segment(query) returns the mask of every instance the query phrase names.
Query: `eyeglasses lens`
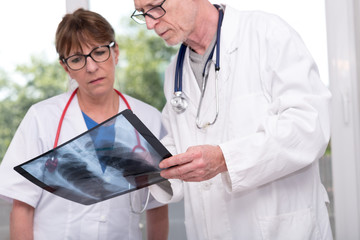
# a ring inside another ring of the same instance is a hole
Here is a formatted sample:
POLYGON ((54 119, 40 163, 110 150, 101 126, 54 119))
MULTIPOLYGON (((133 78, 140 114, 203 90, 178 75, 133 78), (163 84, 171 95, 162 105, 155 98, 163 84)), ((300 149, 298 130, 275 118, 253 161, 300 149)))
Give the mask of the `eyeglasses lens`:
POLYGON ((110 56, 110 50, 109 46, 101 46, 99 47, 94 49, 87 55, 74 55, 70 57, 66 60, 67 65, 73 70, 79 70, 82 68, 86 65, 86 58, 90 56, 96 63, 105 62, 110 56))
POLYGON ((145 24, 146 22, 145 16, 147 16, 155 20, 160 18, 164 16, 166 12, 162 6, 164 4, 165 0, 158 6, 156 6, 144 13, 141 11, 139 11, 135 10, 132 15, 131 18, 135 21, 140 24, 145 24))

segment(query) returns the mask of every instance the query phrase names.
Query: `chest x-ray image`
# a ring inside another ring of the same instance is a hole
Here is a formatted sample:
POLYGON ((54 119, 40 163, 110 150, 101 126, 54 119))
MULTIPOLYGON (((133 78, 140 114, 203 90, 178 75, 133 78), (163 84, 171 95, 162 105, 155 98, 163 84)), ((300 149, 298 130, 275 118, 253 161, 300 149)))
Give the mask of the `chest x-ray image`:
POLYGON ((159 164, 162 159, 172 156, 167 150, 130 109, 124 111, 84 133, 53 149, 37 157, 14 168, 20 174, 40 187, 58 196, 83 204, 88 205, 127 193, 166 180, 160 176, 159 164))

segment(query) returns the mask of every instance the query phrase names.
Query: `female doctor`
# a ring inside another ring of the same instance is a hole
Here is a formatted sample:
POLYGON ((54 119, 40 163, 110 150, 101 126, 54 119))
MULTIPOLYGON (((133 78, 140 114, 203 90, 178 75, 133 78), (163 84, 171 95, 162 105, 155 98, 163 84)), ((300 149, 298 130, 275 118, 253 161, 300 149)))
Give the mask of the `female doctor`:
POLYGON ((160 167, 169 169, 161 171, 162 176, 171 180, 172 194, 167 194, 155 185, 150 187, 158 201, 169 202, 184 198, 187 239, 256 240, 270 239, 275 240, 325 240, 332 239, 326 204, 328 200, 326 191, 320 180, 318 159, 323 155, 330 137, 329 124, 329 107, 330 93, 320 80, 316 64, 296 32, 277 16, 261 12, 240 12, 227 5, 215 6, 207 0, 134 0, 136 10, 132 17, 138 22, 146 23, 147 29, 152 29, 169 45, 183 43, 176 58, 171 62, 166 72, 164 90, 167 102, 163 112, 163 121, 169 133, 162 142, 175 155, 162 161, 160 167))
MULTIPOLYGON (((162 137, 164 132, 160 119, 160 113, 154 108, 129 96, 125 96, 113 89, 115 74, 115 67, 118 61, 119 51, 113 28, 102 16, 93 12, 80 9, 73 13, 65 15, 58 27, 56 34, 56 49, 59 55, 60 63, 69 76, 77 82, 78 86, 77 90, 65 93, 35 104, 30 108, 19 127, 9 147, 0 167, 0 195, 13 201, 13 205, 10 218, 10 229, 11 239, 115 239, 143 239, 139 226, 140 215, 133 212, 130 205, 130 194, 124 195, 91 205, 85 206, 63 199, 43 190, 30 182, 14 171, 13 167, 33 158, 74 137, 88 130, 89 123, 95 125, 113 116, 124 109, 129 108, 143 121, 158 138, 162 137)), ((148 239, 167 239, 168 229, 168 214, 167 205, 162 205, 151 198, 148 205, 147 216, 148 239)))

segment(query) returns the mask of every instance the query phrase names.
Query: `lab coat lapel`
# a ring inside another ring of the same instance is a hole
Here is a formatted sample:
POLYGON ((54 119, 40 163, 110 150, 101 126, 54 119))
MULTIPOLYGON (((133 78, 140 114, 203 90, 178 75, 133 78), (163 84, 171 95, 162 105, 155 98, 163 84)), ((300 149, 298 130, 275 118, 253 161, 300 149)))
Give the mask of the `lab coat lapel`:
MULTIPOLYGON (((227 84, 230 74, 231 69, 229 63, 231 54, 226 50, 226 46, 220 41, 221 44, 220 49, 224 49, 220 53, 220 69, 218 78, 217 82, 218 88, 216 91, 215 77, 216 48, 215 46, 215 50, 210 69, 208 72, 209 74, 205 91, 204 97, 202 103, 201 110, 200 115, 201 113, 200 121, 213 121, 216 113, 216 94, 218 94, 219 100, 219 105, 222 98, 222 93, 224 89, 226 89, 227 84)), ((198 99, 200 100, 201 91, 198 99)), ((219 112, 221 107, 219 106, 219 112)))
MULTIPOLYGON (((224 17, 223 19, 221 31, 220 60, 220 71, 219 80, 227 82, 230 76, 230 73, 235 69, 230 68, 235 64, 231 62, 231 56, 237 52, 240 39, 238 39, 237 34, 233 27, 234 26, 233 21, 235 17, 233 11, 226 11, 226 6, 222 5, 225 9, 224 17)), ((220 92, 225 88, 226 90, 226 84, 219 84, 219 90, 220 92)))
MULTIPOLYGON (((221 113, 221 108, 229 103, 222 102, 222 99, 227 99, 223 95, 225 94, 230 76, 231 71, 233 71, 231 61, 231 55, 237 52, 238 47, 237 45, 240 40, 235 37, 236 32, 233 29, 231 11, 226 11, 225 7, 225 12, 221 29, 220 42, 220 68, 218 80, 219 109, 219 116, 221 113)), ((208 119, 203 119, 206 121, 212 121, 215 115, 216 107, 216 99, 215 76, 215 71, 213 65, 210 72, 208 81, 206 91, 201 109, 202 115, 206 113, 208 119)), ((216 46, 214 51, 213 61, 216 62, 216 46)))
MULTIPOLYGON (((221 35, 220 45, 220 67, 218 83, 218 87, 219 101, 221 101, 221 94, 224 88, 226 89, 227 82, 229 78, 231 70, 230 65, 231 54, 235 52, 236 48, 232 42, 225 37, 230 34, 233 35, 233 34, 228 28, 225 19, 227 18, 225 13, 221 35)), ((196 114, 201 96, 201 90, 198 85, 190 65, 189 48, 187 48, 185 54, 183 76, 183 81, 182 85, 183 91, 189 103, 193 108, 196 114)), ((204 97, 201 108, 201 115, 209 115, 210 119, 204 119, 211 122, 216 112, 216 102, 215 79, 215 75, 214 64, 212 64, 209 75, 204 97)), ((216 61, 216 46, 214 51, 213 61, 216 61)))
POLYGON ((183 79, 182 88, 187 100, 188 100, 190 106, 192 106, 196 110, 198 106, 201 92, 198 85, 190 65, 189 50, 187 47, 184 60, 183 79))
POLYGON ((236 43, 240 40, 235 37, 236 31, 234 31, 233 26, 232 20, 233 16, 231 16, 232 12, 230 11, 226 11, 226 5, 221 5, 225 10, 221 29, 220 40, 220 60, 219 83, 219 92, 222 92, 222 90, 227 88, 226 86, 230 76, 231 70, 232 72, 231 65, 231 55, 236 52, 237 48, 236 43))
MULTIPOLYGON (((216 114, 216 94, 218 94, 218 90, 216 90, 215 81, 215 66, 214 62, 210 62, 212 63, 208 63, 207 72, 208 76, 205 91, 204 89, 204 94, 201 106, 200 107, 200 120, 202 123, 205 122, 213 121, 214 118, 216 114)), ((218 86, 222 83, 218 82, 218 86)), ((215 57, 214 56, 213 61, 215 61, 215 57)), ((200 101, 200 96, 199 99, 200 101)))

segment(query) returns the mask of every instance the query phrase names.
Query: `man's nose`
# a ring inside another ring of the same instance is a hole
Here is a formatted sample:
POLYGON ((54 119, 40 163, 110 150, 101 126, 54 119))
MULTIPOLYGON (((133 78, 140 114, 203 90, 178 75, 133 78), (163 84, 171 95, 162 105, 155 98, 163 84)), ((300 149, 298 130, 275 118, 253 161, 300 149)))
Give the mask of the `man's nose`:
POLYGON ((145 16, 146 25, 148 30, 150 30, 154 29, 154 27, 159 20, 158 19, 154 19, 148 16, 145 16))

